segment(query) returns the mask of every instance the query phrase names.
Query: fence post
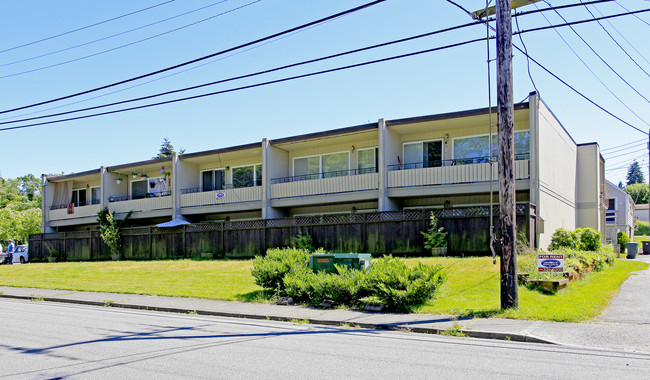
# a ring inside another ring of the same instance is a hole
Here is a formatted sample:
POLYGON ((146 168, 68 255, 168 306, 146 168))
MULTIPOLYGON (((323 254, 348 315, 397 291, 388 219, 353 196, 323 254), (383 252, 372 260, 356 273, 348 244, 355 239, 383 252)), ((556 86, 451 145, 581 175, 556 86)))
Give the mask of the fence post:
POLYGON ((188 258, 186 246, 186 225, 183 225, 182 239, 183 247, 183 251, 182 253, 184 258, 188 258))
POLYGON ((148 228, 149 246, 149 258, 152 259, 153 259, 153 251, 152 232, 152 227, 150 227, 148 228))
POLYGON ((221 252, 222 258, 225 258, 225 249, 224 236, 225 222, 221 222, 221 230, 220 228, 221 234, 220 242, 221 248, 221 252))

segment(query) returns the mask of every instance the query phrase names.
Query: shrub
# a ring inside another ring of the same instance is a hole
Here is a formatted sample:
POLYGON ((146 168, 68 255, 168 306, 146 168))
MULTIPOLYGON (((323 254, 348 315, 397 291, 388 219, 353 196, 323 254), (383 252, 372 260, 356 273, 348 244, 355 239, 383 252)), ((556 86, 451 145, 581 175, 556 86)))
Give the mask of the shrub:
POLYGON ((372 296, 378 298, 385 306, 387 310, 398 312, 408 312, 432 298, 438 288, 446 280, 446 275, 441 265, 424 265, 420 263, 412 268, 407 267, 404 262, 390 256, 386 256, 373 263, 366 277, 366 285, 372 296))
POLYGON ((635 220, 635 235, 650 235, 650 224, 647 222, 639 220, 635 220))
POLYGON ((296 236, 291 239, 291 247, 311 252, 314 251, 313 240, 308 231, 306 230, 304 235, 300 227, 296 236))
POLYGON ((264 288, 271 289, 278 293, 282 293, 284 289, 284 284, 283 280, 286 275, 294 271, 307 268, 309 252, 303 249, 291 248, 285 248, 281 249, 268 249, 266 256, 258 256, 253 259, 253 266, 251 273, 255 279, 256 284, 264 288))
POLYGON ((558 228, 553 234, 551 238, 551 242, 549 246, 549 250, 556 250, 562 247, 577 249, 580 245, 580 239, 578 235, 574 232, 568 230, 564 228, 558 228))
POLYGON ((320 305, 324 300, 332 300, 335 304, 347 306, 359 306, 363 298, 369 295, 368 291, 365 285, 365 280, 366 272, 338 266, 336 266, 338 273, 313 272, 310 270, 300 270, 287 274, 284 280, 286 294, 294 298, 296 302, 307 303, 316 306, 320 305))
POLYGON ((602 246, 601 233, 595 229, 589 228, 578 228, 575 233, 579 236, 580 244, 579 249, 587 251, 598 251, 602 246))
POLYGON ((437 227, 437 219, 432 212, 430 216, 429 228, 427 232, 420 232, 424 237, 424 247, 429 250, 440 247, 447 247, 447 232, 444 232, 444 227, 437 227))
POLYGON ((617 233, 617 243, 620 247, 620 252, 624 252, 625 248, 625 243, 627 243, 631 241, 629 237, 626 232, 622 231, 621 231, 617 233))

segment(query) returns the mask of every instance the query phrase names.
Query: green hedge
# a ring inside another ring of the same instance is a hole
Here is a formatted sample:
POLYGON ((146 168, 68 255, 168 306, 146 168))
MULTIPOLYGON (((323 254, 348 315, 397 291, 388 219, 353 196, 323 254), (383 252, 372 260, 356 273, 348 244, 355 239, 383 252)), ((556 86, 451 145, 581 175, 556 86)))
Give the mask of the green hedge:
POLYGON ((446 274, 440 265, 424 265, 420 263, 414 267, 407 267, 402 260, 388 256, 373 260, 369 271, 357 270, 336 266, 337 273, 314 272, 308 268, 308 253, 302 250, 288 248, 269 251, 266 257, 258 257, 254 259, 252 273, 258 285, 274 291, 278 294, 293 297, 295 302, 319 306, 324 300, 331 300, 337 305, 352 307, 359 307, 370 299, 384 304, 386 311, 401 312, 409 312, 434 297, 436 291, 446 278, 446 274))

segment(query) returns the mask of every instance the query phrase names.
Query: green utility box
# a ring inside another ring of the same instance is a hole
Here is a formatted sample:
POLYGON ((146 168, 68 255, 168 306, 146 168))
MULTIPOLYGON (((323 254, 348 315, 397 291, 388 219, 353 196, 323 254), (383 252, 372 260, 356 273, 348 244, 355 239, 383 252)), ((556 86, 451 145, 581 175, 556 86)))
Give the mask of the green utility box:
POLYGON ((315 271, 323 271, 329 273, 335 272, 335 268, 334 265, 344 266, 349 268, 363 270, 368 270, 370 266, 371 254, 314 254, 310 256, 309 264, 311 269, 315 271))

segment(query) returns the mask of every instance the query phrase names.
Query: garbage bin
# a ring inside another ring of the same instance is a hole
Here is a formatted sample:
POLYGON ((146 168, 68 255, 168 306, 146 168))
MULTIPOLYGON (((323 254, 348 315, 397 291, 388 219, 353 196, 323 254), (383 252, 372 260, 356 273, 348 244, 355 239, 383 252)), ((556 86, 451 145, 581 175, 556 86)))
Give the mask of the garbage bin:
POLYGON ((322 271, 328 273, 336 272, 334 267, 335 261, 335 254, 314 254, 309 257, 309 265, 312 270, 317 271, 322 271))
POLYGON ((650 255, 650 241, 643 241, 642 244, 643 250, 643 254, 646 255, 650 255))
POLYGON ((638 250, 638 243, 634 242, 629 242, 625 244, 627 252, 627 258, 629 259, 633 259, 636 257, 638 250))

